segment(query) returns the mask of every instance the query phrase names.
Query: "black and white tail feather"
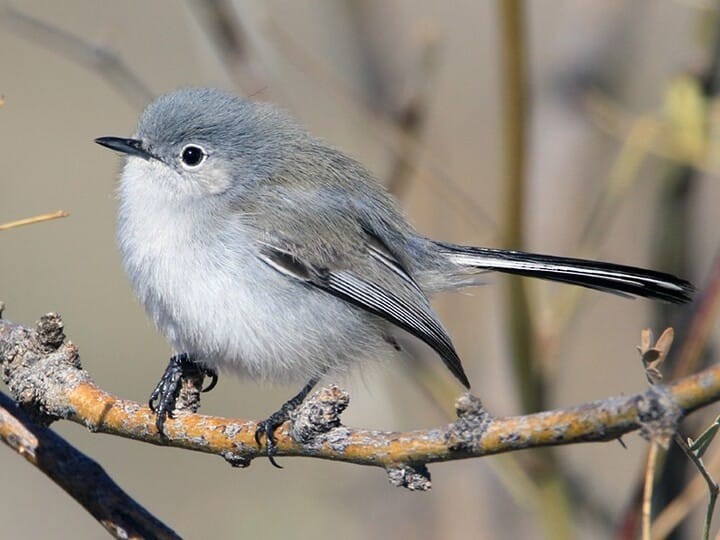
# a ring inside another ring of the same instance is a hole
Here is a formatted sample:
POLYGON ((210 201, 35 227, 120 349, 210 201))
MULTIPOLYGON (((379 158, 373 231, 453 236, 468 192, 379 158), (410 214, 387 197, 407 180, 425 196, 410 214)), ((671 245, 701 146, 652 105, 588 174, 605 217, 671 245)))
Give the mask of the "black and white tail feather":
POLYGON ((576 285, 629 297, 641 297, 654 298, 673 303, 682 303, 690 301, 694 286, 689 282, 666 273, 640 268, 605 262, 479 247, 469 247, 437 242, 438 249, 445 254, 447 258, 457 266, 485 271, 493 271, 543 279, 576 285))

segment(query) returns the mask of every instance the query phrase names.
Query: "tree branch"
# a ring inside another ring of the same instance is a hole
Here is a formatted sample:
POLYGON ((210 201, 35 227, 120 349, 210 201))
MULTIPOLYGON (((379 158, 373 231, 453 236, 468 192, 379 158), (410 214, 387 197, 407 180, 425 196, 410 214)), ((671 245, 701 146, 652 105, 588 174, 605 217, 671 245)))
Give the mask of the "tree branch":
POLYGON ((98 463, 76 449, 51 430, 33 423, 23 411, 5 394, 0 393, 0 439, 19 454, 42 471, 86 509, 109 532, 117 538, 145 538, 176 539, 180 537, 135 501, 112 480, 98 463))
MULTIPOLYGON (((430 481, 426 464, 488 455, 528 448, 583 442, 613 440, 626 433, 640 429, 643 437, 667 442, 683 416, 720 399, 720 365, 714 365, 700 373, 632 396, 614 397, 573 407, 521 416, 492 418, 477 398, 465 393, 457 402, 458 420, 448 425, 431 429, 406 432, 389 432, 349 428, 341 425, 339 416, 349 403, 348 394, 334 386, 317 391, 297 410, 292 420, 277 431, 278 456, 312 457, 386 468, 393 484, 415 489, 429 489, 430 481)), ((141 441, 220 455, 232 465, 244 467, 265 452, 254 441, 256 422, 201 415, 182 410, 166 423, 166 437, 160 437, 155 428, 153 414, 147 406, 115 397, 97 387, 80 365, 76 346, 65 339, 60 318, 54 313, 41 318, 34 330, 0 319, 0 363, 3 367, 3 378, 20 404, 43 423, 62 418, 84 425, 92 431, 107 433, 141 441)))

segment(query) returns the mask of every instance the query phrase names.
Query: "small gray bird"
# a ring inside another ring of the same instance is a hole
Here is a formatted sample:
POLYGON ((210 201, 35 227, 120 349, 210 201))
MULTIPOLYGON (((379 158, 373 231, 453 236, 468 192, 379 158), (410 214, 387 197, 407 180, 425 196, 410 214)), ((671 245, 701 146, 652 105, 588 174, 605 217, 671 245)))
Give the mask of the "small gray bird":
POLYGON ((258 426, 255 436, 259 445, 263 435, 270 460, 276 450, 272 433, 324 375, 345 371, 354 364, 395 355, 399 349, 394 336, 400 328, 432 347, 463 386, 471 387, 450 338, 430 306, 429 294, 478 284, 484 272, 495 271, 547 279, 625 295, 656 298, 671 302, 687 302, 693 289, 691 283, 664 273, 608 263, 437 242, 420 235, 405 221, 394 200, 363 165, 308 133, 285 113, 268 104, 242 99, 216 89, 177 89, 153 101, 142 114, 134 138, 101 137, 95 142, 128 155, 120 182, 118 240, 124 264, 137 297, 175 352, 150 400, 160 433, 174 406, 182 375, 194 369, 210 376, 214 387, 218 370, 238 373, 261 381, 309 381, 304 389, 258 426))

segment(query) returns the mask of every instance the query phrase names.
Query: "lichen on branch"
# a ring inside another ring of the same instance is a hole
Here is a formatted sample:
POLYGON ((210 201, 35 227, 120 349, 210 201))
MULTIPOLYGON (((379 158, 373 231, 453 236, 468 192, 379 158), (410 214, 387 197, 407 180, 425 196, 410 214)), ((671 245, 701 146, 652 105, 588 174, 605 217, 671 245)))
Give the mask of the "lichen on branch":
MULTIPOLYGON (((385 468, 393 484, 423 490, 431 486, 426 464, 477 457, 528 448, 593 441, 610 441, 637 429, 648 438, 674 431, 678 423, 686 414, 720 399, 720 366, 713 365, 698 374, 630 396, 613 397, 573 407, 514 417, 491 417, 476 397, 463 393, 456 404, 458 419, 452 423, 434 428, 404 432, 395 432, 350 428, 341 424, 340 415, 350 402, 347 393, 334 386, 323 388, 309 396, 288 422, 277 430, 277 456, 313 457, 385 468)), ((165 437, 158 434, 153 413, 146 405, 117 398, 97 387, 80 365, 77 348, 64 337, 62 322, 57 314, 49 314, 42 317, 34 330, 0 319, 0 361, 3 378, 19 403, 35 417, 46 423, 56 419, 65 419, 84 425, 94 432, 103 432, 146 442, 214 454, 222 457, 234 466, 248 466, 254 458, 265 455, 265 448, 257 445, 253 437, 257 426, 254 421, 208 416, 180 410, 165 425, 165 437)), ((189 391, 190 399, 196 400, 197 395, 189 391)))

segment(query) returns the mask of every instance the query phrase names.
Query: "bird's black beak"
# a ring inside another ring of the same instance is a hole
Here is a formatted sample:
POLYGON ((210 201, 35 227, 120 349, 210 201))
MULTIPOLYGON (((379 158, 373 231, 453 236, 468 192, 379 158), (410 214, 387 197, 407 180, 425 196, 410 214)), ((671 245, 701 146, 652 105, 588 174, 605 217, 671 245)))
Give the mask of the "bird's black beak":
POLYGON ((147 160, 153 157, 151 153, 146 149, 144 147, 142 141, 134 139, 114 137, 101 137, 94 140, 96 143, 107 148, 130 155, 140 157, 147 160))

